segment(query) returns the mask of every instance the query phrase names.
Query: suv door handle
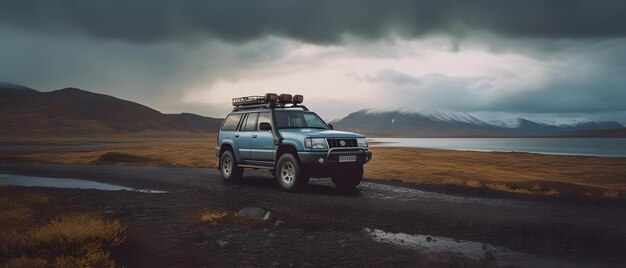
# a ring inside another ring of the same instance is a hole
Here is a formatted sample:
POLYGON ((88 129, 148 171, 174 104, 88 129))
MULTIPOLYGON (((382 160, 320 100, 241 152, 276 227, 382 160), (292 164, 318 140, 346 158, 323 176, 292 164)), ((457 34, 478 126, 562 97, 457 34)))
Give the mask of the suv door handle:
POLYGON ((235 138, 237 138, 241 135, 237 134, 236 133, 235 138))
POLYGON ((257 138, 257 134, 253 134, 252 137, 253 138, 257 138))

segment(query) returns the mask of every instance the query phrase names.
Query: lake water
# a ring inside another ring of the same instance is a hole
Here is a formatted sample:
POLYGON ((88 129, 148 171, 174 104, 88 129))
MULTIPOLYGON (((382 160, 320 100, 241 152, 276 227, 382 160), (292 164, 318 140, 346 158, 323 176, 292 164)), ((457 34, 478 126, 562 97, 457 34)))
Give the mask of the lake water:
POLYGON ((445 149, 454 150, 477 151, 514 152, 522 152, 561 155, 579 155, 613 157, 626 157, 626 138, 371 138, 370 142, 382 142, 379 144, 372 144, 372 146, 382 146, 399 147, 422 148, 445 149))
POLYGON ((80 179, 59 178, 55 178, 7 174, 0 174, 0 184, 4 184, 16 186, 35 187, 69 188, 76 189, 91 189, 111 191, 132 191, 146 193, 167 193, 164 191, 137 189, 116 185, 80 179))

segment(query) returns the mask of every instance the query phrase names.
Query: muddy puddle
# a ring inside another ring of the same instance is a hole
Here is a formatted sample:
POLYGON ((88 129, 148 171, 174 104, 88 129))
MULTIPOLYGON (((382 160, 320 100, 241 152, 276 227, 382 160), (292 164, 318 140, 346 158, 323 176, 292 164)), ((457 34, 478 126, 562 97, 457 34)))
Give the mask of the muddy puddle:
POLYGON ((461 240, 446 237, 423 235, 416 235, 401 233, 392 233, 377 229, 364 228, 364 232, 377 242, 396 245, 401 247, 413 249, 425 253, 444 253, 472 259, 492 264, 496 266, 513 267, 611 267, 586 263, 573 263, 553 258, 545 257, 512 250, 504 247, 491 244, 473 241, 461 240))
POLYGON ((68 188, 71 189, 92 189, 110 191, 130 191, 144 193, 167 193, 166 191, 162 191, 145 189, 138 189, 116 185, 87 180, 78 179, 56 178, 29 176, 6 174, 0 174, 0 184, 12 185, 13 186, 36 187, 68 188))
POLYGON ((366 197, 378 199, 409 201, 441 201, 449 203, 462 204, 474 204, 494 206, 513 206, 520 207, 525 205, 521 202, 511 202, 502 199, 482 198, 466 197, 419 190, 406 187, 400 187, 378 183, 370 182, 362 182, 359 187, 359 189, 366 197))

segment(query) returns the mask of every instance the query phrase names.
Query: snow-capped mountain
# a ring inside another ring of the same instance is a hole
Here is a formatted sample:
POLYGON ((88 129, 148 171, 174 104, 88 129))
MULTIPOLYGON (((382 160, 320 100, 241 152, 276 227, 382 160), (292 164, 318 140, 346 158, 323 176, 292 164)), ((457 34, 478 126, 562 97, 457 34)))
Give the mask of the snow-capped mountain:
POLYGON ((533 120, 519 118, 512 124, 497 120, 484 120, 465 113, 430 111, 418 112, 361 110, 350 114, 344 118, 333 122, 337 129, 353 130, 362 132, 375 136, 429 137, 529 137, 552 136, 571 136, 583 131, 620 129, 625 127, 619 123, 611 121, 607 122, 581 121, 533 120))

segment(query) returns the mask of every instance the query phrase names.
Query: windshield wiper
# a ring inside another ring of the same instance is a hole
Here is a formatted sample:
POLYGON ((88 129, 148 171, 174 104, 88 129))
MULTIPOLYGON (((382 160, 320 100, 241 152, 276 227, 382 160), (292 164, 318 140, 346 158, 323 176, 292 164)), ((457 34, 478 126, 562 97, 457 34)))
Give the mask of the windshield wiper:
POLYGON ((303 127, 293 126, 290 126, 286 127, 280 127, 277 129, 326 129, 328 128, 318 127, 303 127))

